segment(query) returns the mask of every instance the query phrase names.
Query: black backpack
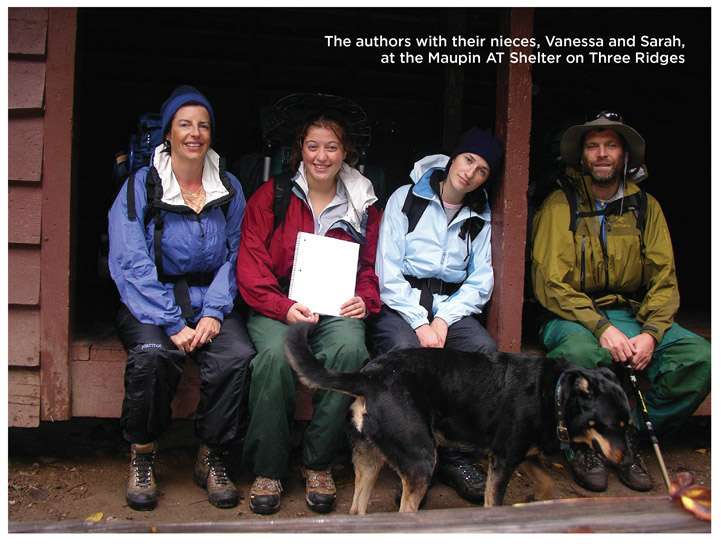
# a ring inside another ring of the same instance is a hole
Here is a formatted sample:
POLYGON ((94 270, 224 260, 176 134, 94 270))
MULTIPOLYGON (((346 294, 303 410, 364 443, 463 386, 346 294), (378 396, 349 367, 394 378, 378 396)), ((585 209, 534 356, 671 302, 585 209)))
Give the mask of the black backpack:
MULTIPOLYGON (((414 231, 430 200, 420 197, 412 192, 413 186, 408 191, 408 192, 401 211, 406 215, 408 222, 407 234, 414 231)), ((472 216, 463 223, 459 232, 459 238, 464 240, 469 233, 472 242, 485 226, 485 220, 472 216)))
POLYGON ((569 230, 575 233, 581 218, 614 215, 620 216, 629 211, 633 212, 636 218, 636 224, 643 239, 643 235, 645 227, 647 206, 647 196, 645 191, 641 189, 636 193, 624 197, 611 202, 607 203, 603 209, 599 210, 584 212, 579 210, 578 205, 578 192, 564 176, 562 179, 561 187, 566 197, 569 204, 570 214, 570 221, 569 230))
MULTIPOLYGON (((149 165, 153 151, 163 140, 161 114, 148 112, 138 117, 134 132, 129 136, 127 150, 122 150, 116 153, 111 176, 111 187, 112 191, 110 199, 111 204, 119 193, 126 179, 140 168, 149 165)), ((108 263, 109 246, 107 233, 103 233, 100 237, 100 243, 97 270, 99 278, 104 279, 110 278, 108 263)))

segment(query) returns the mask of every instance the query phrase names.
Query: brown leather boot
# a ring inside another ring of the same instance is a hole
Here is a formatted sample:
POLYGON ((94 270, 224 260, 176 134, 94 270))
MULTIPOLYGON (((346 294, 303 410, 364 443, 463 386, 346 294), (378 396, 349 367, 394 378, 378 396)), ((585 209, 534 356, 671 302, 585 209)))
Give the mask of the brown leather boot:
POLYGON ((155 457, 158 447, 156 441, 146 444, 131 444, 131 457, 128 482, 126 488, 126 501, 132 509, 142 511, 154 510, 157 503, 158 493, 154 475, 155 457))
POLYGON ((628 467, 618 467, 619 479, 626 485, 634 490, 643 492, 650 491, 654 485, 652 477, 644 463, 641 456, 640 432, 635 428, 629 427, 627 434, 628 443, 633 455, 633 461, 628 467))
POLYGON ((215 453, 206 445, 202 444, 199 450, 197 459, 194 468, 194 480, 200 487, 206 489, 208 499, 210 503, 219 508, 231 508, 237 506, 239 495, 236 487, 228 477, 226 467, 222 458, 219 454, 215 453))
POLYGON ((607 489, 608 479, 608 473, 602 458, 592 449, 584 444, 574 449, 574 455, 571 461, 571 467, 574 478, 577 483, 588 490, 596 492, 602 492, 607 489))

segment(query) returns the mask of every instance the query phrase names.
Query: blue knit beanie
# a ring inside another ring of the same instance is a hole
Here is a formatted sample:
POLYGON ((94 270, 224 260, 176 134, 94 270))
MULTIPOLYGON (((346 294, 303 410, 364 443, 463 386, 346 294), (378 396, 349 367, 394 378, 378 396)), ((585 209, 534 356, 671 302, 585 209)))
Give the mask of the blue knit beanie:
POLYGON ((175 114, 181 107, 190 102, 195 102, 199 103, 206 108, 210 116, 211 128, 211 135, 214 135, 215 127, 214 114, 210 103, 205 96, 192 86, 186 85, 181 85, 174 90, 161 106, 161 111, 163 134, 164 137, 169 130, 170 124, 175 114))
POLYGON ((488 164, 490 169, 490 175, 493 176, 497 174, 500 168, 504 154, 504 148, 500 141, 493 137, 490 130, 481 131, 478 127, 473 127, 461 136, 456 146, 453 151, 446 167, 446 176, 455 156, 459 154, 467 152, 473 153, 483 157, 488 164))

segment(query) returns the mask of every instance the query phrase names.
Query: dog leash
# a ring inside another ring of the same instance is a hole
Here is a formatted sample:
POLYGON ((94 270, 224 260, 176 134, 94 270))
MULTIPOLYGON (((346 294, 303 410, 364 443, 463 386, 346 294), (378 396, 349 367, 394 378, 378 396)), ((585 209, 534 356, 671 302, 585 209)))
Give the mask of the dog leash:
POLYGON ((556 430, 556 434, 559 440, 560 447, 569 462, 573 459, 574 453, 571 447, 569 435, 563 419, 563 410, 561 396, 562 385, 561 385, 565 372, 562 373, 557 382, 555 394, 555 406, 557 423, 556 430))

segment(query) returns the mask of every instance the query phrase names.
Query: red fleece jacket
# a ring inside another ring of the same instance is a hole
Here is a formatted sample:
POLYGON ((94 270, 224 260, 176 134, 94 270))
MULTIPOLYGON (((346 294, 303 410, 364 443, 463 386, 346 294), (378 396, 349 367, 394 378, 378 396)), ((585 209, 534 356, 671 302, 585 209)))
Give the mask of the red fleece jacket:
MULTIPOLYGON (((243 219, 237 265, 237 280, 240 293, 245 302, 258 313, 280 321, 285 321, 286 314, 295 301, 288 299, 287 290, 289 285, 298 231, 314 233, 313 215, 306 203, 297 196, 293 194, 284 220, 273 233, 273 179, 263 185, 249 198, 243 219)), ((359 265, 355 293, 364 300, 368 314, 376 314, 380 309, 380 300, 378 280, 374 270, 379 226, 379 215, 374 205, 367 209, 366 242, 360 244, 359 265)), ((327 232, 326 236, 353 242, 352 237, 341 228, 333 228, 327 232)))

